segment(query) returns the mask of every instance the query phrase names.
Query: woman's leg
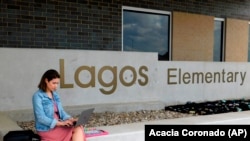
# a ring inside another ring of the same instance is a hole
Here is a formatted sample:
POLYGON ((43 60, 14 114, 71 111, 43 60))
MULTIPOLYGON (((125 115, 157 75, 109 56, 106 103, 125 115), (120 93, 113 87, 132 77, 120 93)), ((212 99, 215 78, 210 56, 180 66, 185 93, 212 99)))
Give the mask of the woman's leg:
POLYGON ((86 137, 84 133, 84 129, 83 126, 78 126, 74 128, 72 137, 72 141, 86 141, 86 137))

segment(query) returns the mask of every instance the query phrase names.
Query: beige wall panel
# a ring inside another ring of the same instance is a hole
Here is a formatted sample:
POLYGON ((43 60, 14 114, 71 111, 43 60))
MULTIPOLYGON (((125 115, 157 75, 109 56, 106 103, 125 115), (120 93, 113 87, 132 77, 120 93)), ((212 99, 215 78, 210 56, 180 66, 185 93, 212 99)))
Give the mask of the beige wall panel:
POLYGON ((173 18, 172 45, 172 60, 175 61, 211 61, 213 60, 213 56, 214 32, 214 17, 202 15, 194 14, 179 12, 173 12, 173 18))
POLYGON ((235 19, 227 19, 226 22, 226 31, 225 50, 225 61, 230 62, 230 61, 237 62, 247 62, 248 58, 248 28, 249 26, 248 21, 246 21, 235 19))

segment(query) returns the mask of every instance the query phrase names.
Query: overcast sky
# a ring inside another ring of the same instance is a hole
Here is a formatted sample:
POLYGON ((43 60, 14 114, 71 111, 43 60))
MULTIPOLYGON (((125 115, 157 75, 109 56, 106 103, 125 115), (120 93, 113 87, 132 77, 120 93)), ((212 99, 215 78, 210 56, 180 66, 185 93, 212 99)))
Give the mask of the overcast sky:
POLYGON ((158 53, 162 55, 165 54, 168 50, 168 22, 169 18, 168 15, 164 15, 136 12, 128 11, 124 11, 123 24, 123 47, 125 51, 130 51, 135 50, 133 51, 160 52, 158 53))

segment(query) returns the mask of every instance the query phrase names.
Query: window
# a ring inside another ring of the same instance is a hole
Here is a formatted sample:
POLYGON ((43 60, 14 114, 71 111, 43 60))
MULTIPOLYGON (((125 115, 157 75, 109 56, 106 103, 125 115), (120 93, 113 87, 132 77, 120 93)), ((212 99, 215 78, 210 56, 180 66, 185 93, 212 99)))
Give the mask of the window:
POLYGON ((214 21, 214 46, 213 57, 213 61, 217 62, 221 62, 224 61, 224 47, 223 49, 224 43, 224 21, 225 20, 216 18, 214 21))
POLYGON ((248 35, 248 62, 250 62, 250 22, 249 22, 248 35))
POLYGON ((144 9, 128 7, 124 7, 122 8, 123 16, 123 32, 122 36, 123 41, 122 45, 123 51, 128 51, 149 52, 158 52, 158 60, 170 60, 170 38, 170 13, 165 11, 160 11, 144 9))

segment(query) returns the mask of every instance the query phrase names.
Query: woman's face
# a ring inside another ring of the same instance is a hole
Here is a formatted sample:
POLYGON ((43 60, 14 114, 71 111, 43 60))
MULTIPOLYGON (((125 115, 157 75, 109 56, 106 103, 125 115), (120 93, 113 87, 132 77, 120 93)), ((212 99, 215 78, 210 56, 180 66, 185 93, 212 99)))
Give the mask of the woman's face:
POLYGON ((55 91, 57 88, 59 84, 60 79, 59 78, 55 78, 49 81, 46 79, 45 81, 47 85, 47 91, 55 91))

